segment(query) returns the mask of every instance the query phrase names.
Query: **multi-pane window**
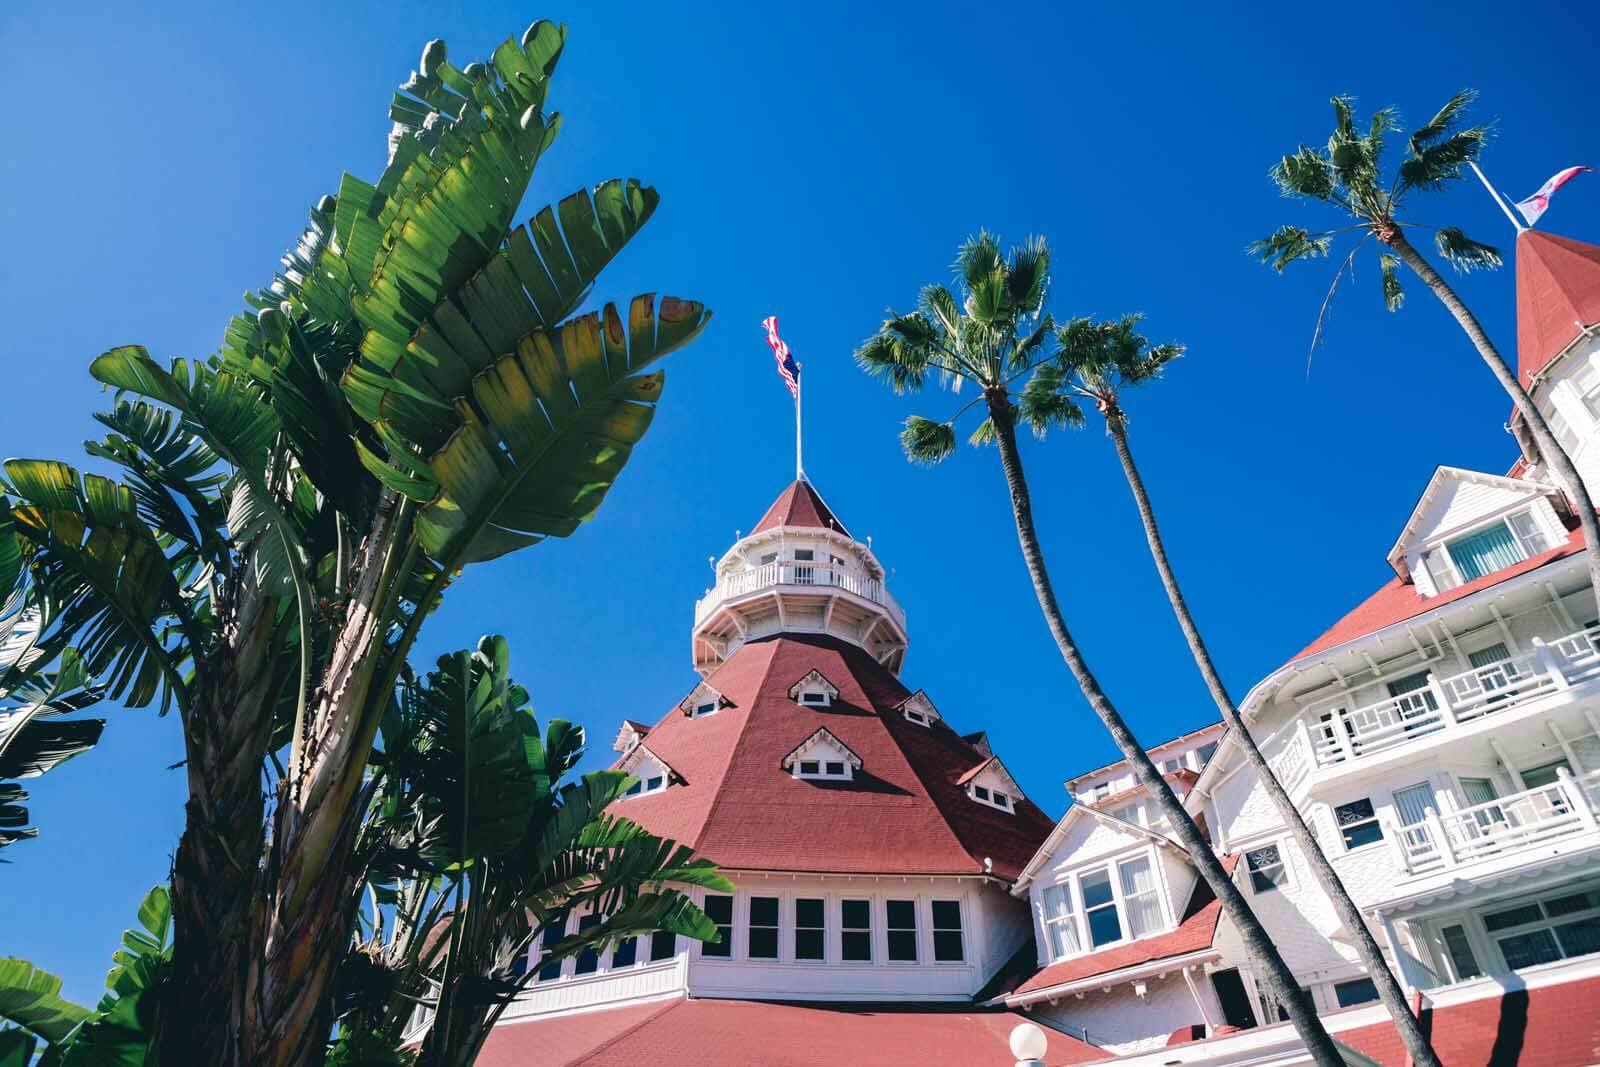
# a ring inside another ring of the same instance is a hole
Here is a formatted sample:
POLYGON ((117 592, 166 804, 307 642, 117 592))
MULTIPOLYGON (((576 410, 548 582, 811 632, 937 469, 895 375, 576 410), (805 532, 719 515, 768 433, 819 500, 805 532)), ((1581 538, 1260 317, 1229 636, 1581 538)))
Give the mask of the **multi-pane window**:
POLYGON ((1442 928, 1440 934, 1457 981, 1461 981, 1480 976, 1483 972, 1479 965, 1468 934, 1462 924, 1452 924, 1442 928))
POLYGON ((912 900, 887 900, 886 905, 886 920, 888 959, 894 962, 914 962, 918 959, 917 938, 916 902, 912 900))
POLYGON ((750 911, 748 937, 748 956, 753 959, 777 959, 779 955, 779 899, 775 897, 753 896, 750 900, 750 911))
POLYGON ((1531 510, 1524 510, 1510 514, 1507 520, 1527 556, 1537 555, 1551 548, 1550 539, 1534 516, 1531 510))
POLYGON ((1008 811, 1012 810, 1012 798, 1007 793, 976 784, 972 788, 972 796, 982 803, 1008 811))
POLYGON ((842 760, 798 760, 795 764, 795 773, 797 777, 804 778, 833 779, 846 779, 851 777, 851 769, 849 764, 842 760))
POLYGON ((649 958, 653 962, 673 957, 676 953, 677 935, 670 931, 656 931, 651 935, 650 952, 649 958))
POLYGON ((1600 371, 1591 363, 1584 363, 1573 376, 1572 384, 1585 408, 1593 418, 1600 420, 1600 371))
POLYGON ((843 960, 851 962, 870 962, 872 958, 871 941, 871 901, 863 899, 847 899, 841 901, 841 955, 843 960))
POLYGON ((1421 558, 1432 580, 1437 593, 1443 593, 1461 584, 1459 579, 1442 548, 1423 552, 1421 558))
MULTIPOLYGON (((540 960, 547 959, 551 954, 551 949, 564 938, 566 915, 561 912, 550 917, 541 931, 540 940, 540 960)), ((535 979, 540 982, 550 981, 560 977, 563 962, 558 959, 542 964, 535 979)))
POLYGON ((705 957, 722 958, 731 958, 733 943, 733 897, 725 895, 707 894, 702 909, 717 929, 718 937, 717 941, 706 941, 701 943, 701 955, 705 957))
POLYGON ((1446 542, 1445 548, 1461 581, 1467 582, 1513 565, 1550 548, 1550 538, 1529 509, 1510 514, 1505 520, 1498 520, 1470 534, 1446 542))
POLYGON ((804 961, 820 961, 824 959, 824 901, 819 898, 799 898, 794 901, 794 959, 804 961))
POLYGON ((613 951, 610 967, 614 969, 631 966, 636 963, 638 950, 638 937, 629 937, 618 941, 613 951))
POLYGON ((1600 951, 1600 890, 1588 890, 1558 896, 1483 915, 1484 926, 1498 945, 1508 967, 1516 969, 1600 951))
POLYGON ((1130 937, 1137 938, 1162 927, 1162 911, 1160 897, 1156 887, 1151 862, 1147 856, 1125 861, 1118 865, 1123 905, 1130 937))
POLYGON ((1352 849, 1383 840, 1383 832, 1370 799, 1361 799, 1334 807, 1335 820, 1346 848, 1352 849))
POLYGON ((1430 671, 1423 670, 1390 681, 1387 685, 1389 695, 1396 699, 1396 706, 1403 720, 1438 711, 1437 699, 1429 687, 1430 671))
POLYGON ((1196 751, 1199 767, 1203 770, 1214 754, 1218 746, 1218 742, 1209 742, 1199 747, 1196 751))
POLYGON ((1123 939, 1122 927, 1118 913, 1109 870, 1103 869, 1083 876, 1079 882, 1091 946, 1096 947, 1123 939))
POLYGON ((1245 860, 1253 891, 1258 894, 1276 890, 1288 882, 1287 869, 1279 845, 1268 845, 1245 852, 1245 860))
POLYGON ((1339 1007, 1349 1007, 1378 1000, 1378 994, 1374 982, 1369 978, 1362 978, 1334 984, 1333 990, 1339 1007))
POLYGON ((1071 887, 1068 882, 1045 887, 1042 892, 1043 918, 1050 958, 1055 961, 1077 953, 1080 949, 1076 918, 1073 913, 1071 887))
POLYGON ((935 962, 961 962, 964 958, 963 932, 959 900, 933 900, 931 906, 935 962))

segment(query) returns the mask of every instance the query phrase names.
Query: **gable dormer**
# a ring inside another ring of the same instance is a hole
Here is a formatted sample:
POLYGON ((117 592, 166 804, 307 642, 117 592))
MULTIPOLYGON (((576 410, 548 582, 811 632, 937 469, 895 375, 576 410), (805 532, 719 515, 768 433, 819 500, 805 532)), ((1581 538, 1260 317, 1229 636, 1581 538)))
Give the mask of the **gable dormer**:
POLYGON ((788 697, 803 706, 826 708, 831 706, 839 695, 839 690, 818 671, 814 669, 809 671, 788 690, 788 697))
POLYGON ((918 725, 926 727, 941 719, 940 714, 926 694, 924 690, 920 689, 908 697, 898 707, 905 719, 918 725))
POLYGON ((642 740, 632 747, 631 751, 619 762, 618 769, 635 776, 639 780, 625 792, 624 796, 629 798, 663 791, 675 781, 682 782, 683 778, 674 771, 667 762, 651 750, 642 740))
POLYGON ((718 691, 702 681, 677 707, 686 717, 697 718, 712 714, 730 704, 718 691))
POLYGON ((786 755, 780 763, 781 768, 798 778, 828 780, 850 780, 863 765, 861 758, 830 731, 824 727, 816 730, 808 738, 786 755))
POLYGON ((997 757, 991 756, 968 771, 958 779, 958 783, 971 798, 977 802, 1007 812, 1014 812, 1021 797, 1021 789, 997 757))
POLYGON ((1387 558, 1402 580, 1413 582, 1422 595, 1432 597, 1540 554, 1564 542, 1568 534, 1555 509, 1554 488, 1537 482, 1451 467, 1441 467, 1434 473, 1387 558))
POLYGON ((613 745, 614 751, 624 754, 631 752, 633 748, 639 744, 649 732, 650 728, 646 724, 633 720, 624 720, 613 745))

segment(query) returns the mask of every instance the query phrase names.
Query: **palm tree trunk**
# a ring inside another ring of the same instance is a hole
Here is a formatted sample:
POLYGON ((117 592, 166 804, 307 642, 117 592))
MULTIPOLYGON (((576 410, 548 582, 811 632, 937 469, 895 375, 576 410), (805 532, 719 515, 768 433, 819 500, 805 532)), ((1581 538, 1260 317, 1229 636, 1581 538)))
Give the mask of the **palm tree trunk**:
POLYGON ((180 1010, 161 1013, 153 1042, 162 1063, 231 1063, 239 1056, 241 1035, 234 1010, 244 995, 250 963, 252 909, 258 888, 264 805, 260 776, 271 733, 281 671, 271 646, 275 630, 273 606, 247 589, 235 592, 237 611, 229 645, 217 659, 217 670, 183 714, 189 795, 185 826, 174 861, 171 893, 174 923, 174 947, 167 999, 180 1010))
POLYGON ((1153 797, 1238 932, 1246 950, 1278 1003, 1283 1005, 1314 1061, 1322 1067, 1342 1067, 1343 1059, 1313 1009, 1304 1003, 1294 976, 1207 841, 1100 686, 1075 643, 1059 609, 1033 525, 1031 501, 1015 439, 1015 413, 1004 388, 987 391, 986 398, 1010 495, 1019 544, 1042 611, 1062 656, 1084 696, 1134 770, 1137 779, 1153 797))
POLYGON ((1125 418, 1114 405, 1105 412, 1109 432, 1136 503, 1149 548, 1174 613, 1213 700, 1229 730, 1277 810, 1353 942, 1364 965, 1393 1021, 1414 1067, 1440 1067, 1439 1061, 1362 915, 1304 818, 1260 751, 1220 677, 1171 566, 1151 501, 1128 444, 1125 418))
POLYGON ((1517 412, 1531 432, 1540 455, 1572 501, 1583 533, 1592 588, 1600 596, 1600 528, 1589 492, 1570 457, 1554 436, 1542 414, 1476 318, 1447 282, 1409 242, 1397 226, 1387 243, 1430 289, 1456 320, 1511 399, 1517 412))

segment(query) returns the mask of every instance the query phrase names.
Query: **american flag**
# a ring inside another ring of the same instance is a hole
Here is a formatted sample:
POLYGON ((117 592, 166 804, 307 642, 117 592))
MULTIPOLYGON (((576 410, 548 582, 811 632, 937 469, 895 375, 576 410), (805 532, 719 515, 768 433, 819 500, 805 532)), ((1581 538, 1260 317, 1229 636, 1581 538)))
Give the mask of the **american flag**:
POLYGON ((776 316, 769 316, 761 324, 767 333, 767 341, 773 352, 779 375, 784 381, 792 395, 798 398, 800 368, 787 345, 780 337, 778 331, 778 321, 776 316))

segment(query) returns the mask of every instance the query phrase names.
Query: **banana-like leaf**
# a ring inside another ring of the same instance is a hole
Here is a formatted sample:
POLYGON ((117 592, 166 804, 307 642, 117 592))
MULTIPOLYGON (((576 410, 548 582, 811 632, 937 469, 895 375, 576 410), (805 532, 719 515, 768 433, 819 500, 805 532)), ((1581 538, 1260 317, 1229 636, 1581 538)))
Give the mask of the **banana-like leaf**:
MULTIPOLYGON (((100 737, 105 725, 104 720, 74 720, 60 721, 37 717, 28 718, 13 730, 7 730, 7 716, 0 716, 0 778, 19 779, 37 777, 93 747, 100 737)), ((21 717, 24 712, 13 712, 10 717, 21 717)))
POLYGON ((60 997, 61 980, 24 960, 4 957, 0 962, 0 1019, 35 1033, 51 1044, 60 1044, 92 1014, 89 1010, 60 997))
POLYGON ((16 588, 21 577, 22 563, 21 547, 18 540, 14 521, 11 514, 10 501, 0 495, 0 596, 9 596, 12 590, 16 588))
POLYGON ((37 1041, 32 1035, 18 1028, 0 1028, 0 1067, 29 1067, 33 1062, 37 1041))

